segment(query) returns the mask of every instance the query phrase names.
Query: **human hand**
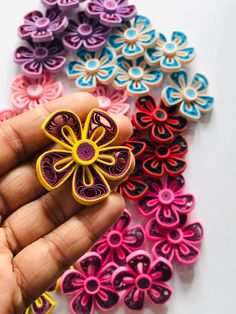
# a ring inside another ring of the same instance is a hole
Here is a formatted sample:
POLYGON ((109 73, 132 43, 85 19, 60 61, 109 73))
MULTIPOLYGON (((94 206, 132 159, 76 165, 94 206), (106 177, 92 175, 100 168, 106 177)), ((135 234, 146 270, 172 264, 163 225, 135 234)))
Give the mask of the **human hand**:
MULTIPOLYGON (((125 205, 123 199, 119 194, 113 192, 105 201, 93 206, 84 206, 77 203, 72 196, 71 189, 71 182, 67 182, 60 189, 48 192, 40 185, 36 175, 35 165, 36 157, 51 144, 49 140, 41 131, 41 126, 44 120, 54 111, 60 109, 69 109, 76 112, 83 122, 90 110, 98 106, 96 99, 91 95, 84 93, 79 93, 64 97, 53 101, 0 124, 0 214, 2 221, 0 229, 0 294, 1 314, 20 313, 38 297, 72 264, 91 247, 96 240, 120 217, 125 205)), ((120 130, 114 144, 119 145, 128 139, 132 132, 132 126, 128 118, 121 116, 114 116, 120 130)))

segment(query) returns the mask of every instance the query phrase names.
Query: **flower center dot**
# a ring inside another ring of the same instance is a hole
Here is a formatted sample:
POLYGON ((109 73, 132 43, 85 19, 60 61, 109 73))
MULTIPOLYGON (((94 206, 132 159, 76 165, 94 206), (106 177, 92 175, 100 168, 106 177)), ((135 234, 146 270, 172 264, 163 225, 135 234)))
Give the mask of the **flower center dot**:
POLYGON ((166 113, 163 109, 158 109, 160 108, 156 109, 153 113, 153 116, 156 121, 158 122, 162 122, 166 121, 168 117, 166 113))
POLYGON ((47 58, 48 54, 48 49, 44 47, 38 47, 37 49, 36 47, 34 54, 36 59, 39 60, 43 60, 47 58))
POLYGON ((34 84, 30 85, 27 89, 27 93, 29 97, 33 99, 37 99, 40 98, 43 92, 43 87, 39 84, 34 84))
POLYGON ((72 156, 76 163, 77 163, 84 166, 89 165, 93 163, 97 160, 99 154, 97 144, 89 140, 80 140, 82 141, 78 141, 76 145, 73 148, 72 152, 72 156))
POLYGON ((83 23, 79 25, 78 29, 78 33, 83 37, 87 37, 91 35, 93 31, 93 29, 91 25, 87 23, 83 23))
POLYGON ((99 68, 100 64, 100 62, 96 59, 92 59, 87 61, 85 66, 88 72, 91 73, 96 73, 99 68))
POLYGON ((166 42, 163 48, 164 52, 167 56, 169 56, 174 55, 176 51, 177 47, 175 43, 171 42, 167 42, 167 44, 166 42))
POLYGON ((173 194, 172 190, 168 189, 164 189, 160 191, 159 194, 159 198, 161 203, 164 204, 168 204, 172 203, 172 202, 174 198, 174 192, 173 194))
POLYGON ((131 29, 127 29, 124 33, 124 38, 129 42, 135 42, 137 39, 138 35, 138 31, 134 28, 129 28, 131 29))
POLYGON ((90 277, 86 279, 84 283, 84 287, 87 293, 92 295, 97 294, 100 288, 100 284, 98 279, 95 277, 90 277))
POLYGON ((150 288, 151 286, 152 281, 151 280, 150 276, 145 274, 142 274, 138 276, 136 280, 136 284, 138 288, 142 290, 146 290, 150 288))
POLYGON ((167 158, 169 156, 170 152, 169 148, 165 146, 161 146, 157 148, 155 152, 158 158, 163 159, 167 158))
POLYGON ((97 99, 99 103, 100 108, 103 110, 108 110, 111 104, 111 100, 108 97, 104 96, 98 96, 97 99))
POLYGON ((115 248, 119 247, 122 241, 122 236, 120 232, 116 231, 111 231, 108 235, 107 237, 108 243, 111 247, 115 248))
POLYGON ((106 12, 111 13, 117 12, 116 11, 118 6, 116 2, 117 1, 110 0, 108 0, 104 2, 104 7, 106 12))
POLYGON ((173 229, 175 230, 171 230, 168 234, 167 237, 169 241, 170 242, 174 244, 178 244, 178 243, 182 242, 183 237, 183 233, 181 229, 173 229))
POLYGON ((190 87, 188 89, 187 87, 184 91, 183 96, 186 101, 193 101, 197 98, 197 94, 196 90, 190 87))
POLYGON ((138 67, 131 67, 129 70, 129 74, 132 80, 137 81, 138 81, 142 78, 144 73, 142 68, 138 67))
POLYGON ((40 30, 46 29, 49 25, 50 23, 50 19, 46 18, 47 17, 44 17, 40 18, 37 20, 35 24, 37 29, 40 30))

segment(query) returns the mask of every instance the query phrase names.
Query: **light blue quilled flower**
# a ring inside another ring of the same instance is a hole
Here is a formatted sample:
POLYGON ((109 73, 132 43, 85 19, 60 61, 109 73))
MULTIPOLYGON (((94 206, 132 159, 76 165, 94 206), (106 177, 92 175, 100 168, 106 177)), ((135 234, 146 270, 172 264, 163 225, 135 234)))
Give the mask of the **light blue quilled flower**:
POLYGON ((204 75, 200 74, 195 75, 191 82, 189 78, 187 73, 183 70, 178 72, 172 73, 169 78, 170 80, 170 85, 165 87, 162 92, 162 99, 165 105, 170 107, 173 106, 178 106, 179 110, 179 114, 190 120, 196 121, 200 119, 202 113, 207 112, 211 110, 214 102, 214 98, 206 95, 208 85, 208 81, 204 75))
POLYGON ((156 40, 156 32, 152 25, 150 21, 147 17, 138 15, 131 21, 125 22, 119 27, 114 29, 108 40, 109 45, 118 53, 122 53, 123 56, 127 59, 133 59, 143 55, 146 49, 154 45, 156 40))
POLYGON ((151 87, 158 87, 162 83, 163 79, 163 74, 161 70, 148 65, 143 57, 139 57, 138 59, 134 60, 129 60, 125 59, 122 55, 119 55, 117 62, 118 70, 115 78, 113 82, 114 87, 119 90, 123 89, 127 89, 128 94, 132 96, 140 96, 148 94, 151 87))
POLYGON ((195 49, 187 46, 187 39, 186 35, 180 32, 173 32, 170 41, 167 41, 166 37, 163 34, 159 33, 157 39, 155 46, 147 49, 145 53, 145 58, 147 62, 151 65, 159 65, 162 70, 166 72, 174 72, 180 70, 183 64, 190 63, 193 59, 195 55, 195 49))
POLYGON ((116 53, 113 49, 106 47, 102 51, 98 52, 89 52, 84 49, 80 50, 77 52, 75 60, 69 62, 66 71, 69 79, 75 79, 79 90, 84 91, 93 92, 96 88, 98 83, 106 85, 111 83, 113 80, 117 71, 116 61, 117 59, 116 53))

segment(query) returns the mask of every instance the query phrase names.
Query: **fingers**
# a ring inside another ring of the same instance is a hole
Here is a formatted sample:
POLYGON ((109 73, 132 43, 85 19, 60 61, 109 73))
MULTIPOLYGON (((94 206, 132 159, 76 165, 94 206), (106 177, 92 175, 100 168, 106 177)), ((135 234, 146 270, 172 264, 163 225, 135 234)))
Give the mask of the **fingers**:
MULTIPOLYGON (((46 192, 39 182, 36 175, 35 166, 35 161, 36 160, 32 159, 27 162, 18 166, 16 169, 11 170, 0 178, 0 215, 4 219, 6 218, 16 210, 26 204, 31 202, 35 200, 46 192)), ((126 117, 122 115, 113 116, 117 124, 120 131, 116 140, 112 145, 121 145, 129 138, 132 133, 132 126, 130 120, 126 117)), ((24 216, 30 214, 29 207, 33 206, 29 204, 24 210, 22 214, 24 218, 24 216), (28 212, 24 212, 28 210, 28 212)), ((68 187, 68 191, 65 192, 71 196, 71 187, 68 187)), ((17 221, 19 218, 17 214, 17 221)), ((15 218, 12 219, 15 221, 15 218)))
POLYGON ((84 121, 88 113, 94 108, 98 107, 98 103, 95 97, 87 93, 76 93, 52 101, 47 103, 43 106, 41 106, 4 122, 0 124, 0 145, 1 149, 0 162, 0 175, 6 172, 27 159, 36 151, 40 150, 44 147, 49 144, 50 140, 42 133, 41 128, 42 123, 48 116, 50 114, 56 110, 61 109, 69 109, 77 113, 80 117, 82 121, 84 121))
POLYGON ((18 274, 25 302, 28 305, 50 286, 62 273, 62 272, 72 264, 91 247, 96 240, 120 217, 125 205, 123 199, 119 194, 112 193, 104 202, 84 209, 78 215, 74 216, 67 221, 52 232, 44 237, 33 243, 20 252, 13 260, 13 266, 18 274))

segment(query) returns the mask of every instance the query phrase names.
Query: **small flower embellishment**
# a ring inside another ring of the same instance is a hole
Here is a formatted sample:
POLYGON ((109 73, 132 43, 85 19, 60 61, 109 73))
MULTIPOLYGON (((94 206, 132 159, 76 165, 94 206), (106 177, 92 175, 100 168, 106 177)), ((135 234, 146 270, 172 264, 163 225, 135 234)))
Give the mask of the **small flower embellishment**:
POLYGON ((145 155, 145 159, 142 165, 144 172, 151 177, 158 178, 162 177, 165 173, 169 175, 174 176, 181 174, 185 170, 187 166, 186 161, 182 158, 186 155, 188 148, 186 140, 181 135, 177 135, 174 140, 170 143, 164 145, 158 143, 155 145, 148 144, 148 148, 145 155))
POLYGON ((103 84, 107 85, 111 83, 115 76, 117 69, 116 63, 117 57, 115 51, 107 47, 99 52, 90 52, 84 49, 78 51, 75 60, 69 62, 67 66, 67 74, 70 79, 75 79, 77 87, 82 91, 93 92, 96 88, 98 84, 103 84))
POLYGON ((152 25, 150 21, 147 17, 138 15, 140 16, 136 16, 134 20, 129 22, 123 23, 120 27, 113 29, 111 36, 109 38, 108 42, 113 49, 118 53, 120 53, 127 59, 134 59, 143 55, 146 49, 154 45, 156 40, 156 32, 152 25))
POLYGON ((80 3, 84 1, 85 0, 41 0, 41 1, 47 8, 54 9, 58 7, 61 11, 66 11, 70 10, 75 9, 79 6, 80 3))
POLYGON ((181 133, 185 131, 187 127, 187 120, 179 115, 173 110, 169 110, 163 105, 161 101, 156 101, 151 95, 147 95, 138 99, 136 103, 136 107, 137 109, 134 113, 132 117, 132 121, 134 125, 139 131, 144 132, 149 129, 150 135, 153 141, 161 143, 165 143, 169 141, 173 140, 176 133, 181 133))
POLYGON ((69 21, 69 25, 64 33, 63 38, 63 43, 66 49, 73 52, 77 52, 79 49, 84 48, 89 51, 96 51, 104 47, 106 44, 107 37, 110 32, 110 28, 101 24, 98 20, 89 18, 86 16, 84 12, 78 12, 78 22, 71 20, 69 21))
POLYGON ((143 229, 141 225, 137 225, 130 227, 131 219, 131 215, 129 211, 125 210, 122 216, 104 236, 96 242, 92 249, 94 251, 98 253, 103 258, 104 262, 114 261, 117 265, 125 265, 126 257, 132 252, 140 248, 144 241, 144 233, 143 229))
POLYGON ((93 314, 96 308, 104 311, 112 309, 119 302, 119 298, 118 294, 112 286, 111 277, 114 271, 118 266, 114 263, 103 263, 100 255, 94 252, 92 252, 84 255, 79 261, 80 270, 75 269, 66 271, 62 276, 60 285, 62 294, 73 295, 70 304, 70 311, 74 314, 93 314))
POLYGON ((63 92, 63 86, 61 82, 55 82, 53 78, 48 74, 44 73, 39 79, 33 79, 28 77, 24 75, 20 75, 16 76, 11 86, 13 92, 11 98, 13 104, 17 109, 21 111, 28 110, 32 109, 49 101, 57 98, 61 96, 63 92))
POLYGON ((172 293, 172 289, 165 283, 170 280, 172 276, 172 266, 168 261, 162 258, 158 258, 153 263, 148 253, 141 250, 131 253, 127 258, 127 265, 119 268, 113 273, 113 285, 117 291, 125 291, 123 298, 127 307, 133 310, 141 310, 143 307, 145 298, 148 297, 154 304, 163 304, 168 301, 172 293))
POLYGON ((93 17, 99 19, 102 24, 110 27, 114 27, 119 26, 122 22, 123 21, 127 21, 131 19, 136 15, 137 11, 135 6, 133 5, 128 5, 128 0, 88 0, 88 1, 85 7, 85 11, 88 16, 93 17))
POLYGON ((115 77, 113 84, 114 87, 119 90, 126 89, 129 95, 134 96, 142 96, 147 94, 150 92, 150 88, 158 87, 162 83, 163 79, 163 75, 162 71, 156 68, 149 66, 146 62, 142 56, 136 60, 129 60, 125 59, 122 55, 119 55, 117 63, 118 71, 115 77))
POLYGON ((160 68, 165 72, 174 72, 180 70, 182 65, 190 63, 193 59, 195 55, 195 49, 193 48, 187 47, 187 38, 185 34, 180 32, 173 32, 172 34, 171 41, 167 41, 166 37, 163 34, 159 33, 156 42, 155 46, 147 49, 145 53, 145 58, 148 63, 152 66, 156 65, 160 65, 160 68))
POLYGON ((24 24, 18 28, 18 34, 21 39, 26 40, 32 39, 32 41, 37 43, 50 41, 54 39, 55 35, 61 34, 68 26, 68 18, 59 10, 56 9, 52 10, 47 10, 45 17, 40 11, 34 11, 27 14, 24 18, 24 24))
POLYGON ((0 112, 0 120, 1 122, 9 119, 16 116, 17 114, 15 110, 11 109, 6 109, 1 111, 0 112))
POLYGON ((191 83, 187 73, 188 72, 182 71, 171 74, 169 80, 170 84, 163 89, 162 94, 162 99, 165 105, 170 107, 173 106, 177 106, 179 114, 190 120, 194 121, 198 121, 201 117, 201 113, 205 113, 211 110, 214 102, 214 98, 206 95, 208 85, 208 81, 204 75, 200 74, 196 74, 191 83))
POLYGON ((14 60, 17 64, 21 65, 21 69, 24 74, 30 77, 34 78, 38 78, 45 72, 52 73, 54 74, 60 71, 65 66, 66 62, 65 51, 63 46, 60 40, 56 39, 51 42, 38 44, 34 44, 33 42, 29 42, 28 47, 22 46, 17 48, 14 56, 14 60))
POLYGON ((130 105, 127 101, 128 99, 128 95, 125 90, 117 90, 113 88, 109 87, 105 85, 98 85, 96 89, 93 93, 93 94, 97 99, 99 103, 101 109, 108 112, 112 114, 121 114, 126 115, 130 110, 130 105))
POLYGON ((130 149, 124 146, 111 146, 118 134, 118 129, 116 123, 110 115, 102 110, 94 109, 88 115, 83 128, 80 119, 72 112, 65 110, 59 111, 54 113, 46 120, 42 126, 43 133, 52 140, 63 147, 63 149, 53 149, 42 154, 37 161, 36 169, 39 180, 46 189, 51 190, 58 188, 68 179, 73 175, 72 182, 72 194, 77 201, 85 205, 90 205, 99 202, 107 197, 111 191, 108 181, 122 180, 128 172, 131 166, 132 158, 130 149))
POLYGON ((146 217, 153 215, 155 215, 157 222, 161 227, 166 228, 173 228, 179 225, 180 221, 180 215, 187 214, 193 210, 195 203, 194 195, 190 194, 183 193, 185 182, 184 178, 182 176, 178 176, 174 177, 167 176, 163 178, 155 180, 149 184, 149 189, 145 195, 140 199, 137 207, 141 214, 146 217))
POLYGON ((49 290, 44 293, 29 306, 24 313, 27 314, 47 314, 51 313, 56 306, 56 303, 54 299, 50 296, 48 292, 55 292, 50 290, 49 290))
POLYGON ((163 257, 167 259, 171 262, 175 259, 180 263, 185 264, 191 264, 195 263, 198 259, 200 254, 200 250, 197 245, 202 242, 203 236, 203 229, 202 225, 198 222, 190 223, 186 223, 186 215, 182 216, 179 224, 176 228, 170 229, 166 229, 159 225, 156 219, 152 219, 147 223, 146 228, 146 233, 148 238, 155 241, 152 251, 156 258, 163 257))

